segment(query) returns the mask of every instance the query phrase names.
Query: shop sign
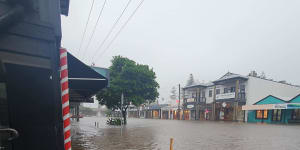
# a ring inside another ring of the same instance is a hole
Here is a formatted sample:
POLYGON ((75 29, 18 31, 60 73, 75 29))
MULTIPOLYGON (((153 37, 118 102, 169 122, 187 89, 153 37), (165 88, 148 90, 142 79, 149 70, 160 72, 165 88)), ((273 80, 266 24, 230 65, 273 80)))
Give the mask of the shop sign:
POLYGON ((219 94, 216 95, 216 100, 225 99, 230 99, 235 98, 235 92, 231 93, 227 93, 219 94))
POLYGON ((287 105, 287 109, 300 109, 300 103, 290 103, 288 104, 287 105))
POLYGON ((195 102, 195 98, 190 98, 186 100, 188 101, 186 102, 195 102))
POLYGON ((223 102, 222 105, 222 107, 226 107, 227 106, 226 102, 223 102))
POLYGON ((273 108, 274 107, 273 109, 287 109, 287 104, 274 104, 273 108))
POLYGON ((194 107, 194 105, 187 105, 187 109, 188 107, 189 109, 194 107))
POLYGON ((264 104, 260 105, 246 105, 242 106, 242 110, 263 110, 270 109, 274 109, 274 104, 264 104))

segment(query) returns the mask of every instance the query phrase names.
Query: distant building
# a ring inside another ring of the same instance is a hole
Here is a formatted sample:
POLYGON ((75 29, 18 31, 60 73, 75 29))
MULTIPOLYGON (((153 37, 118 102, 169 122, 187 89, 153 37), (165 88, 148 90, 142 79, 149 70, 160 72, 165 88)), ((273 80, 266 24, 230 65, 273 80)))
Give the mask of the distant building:
POLYGON ((300 87, 292 85, 285 82, 278 82, 255 76, 252 76, 253 73, 247 76, 245 76, 228 72, 223 76, 219 79, 207 84, 200 84, 184 87, 184 102, 183 106, 184 110, 183 118, 186 120, 202 120, 206 119, 213 120, 244 121, 247 121, 247 113, 244 114, 242 107, 244 105, 251 105, 255 103, 259 100, 270 95, 276 95, 280 97, 286 97, 290 98, 300 93, 300 87))

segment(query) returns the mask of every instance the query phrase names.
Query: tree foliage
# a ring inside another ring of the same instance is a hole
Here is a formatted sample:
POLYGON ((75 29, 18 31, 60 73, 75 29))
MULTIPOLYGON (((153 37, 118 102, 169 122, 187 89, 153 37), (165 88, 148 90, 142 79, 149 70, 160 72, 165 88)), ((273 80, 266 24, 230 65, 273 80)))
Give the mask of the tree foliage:
POLYGON ((175 86, 173 86, 171 90, 170 99, 172 100, 176 100, 177 96, 177 90, 175 86))
POLYGON ((112 60, 112 64, 109 68, 110 72, 110 87, 100 91, 96 96, 99 101, 100 105, 106 105, 110 109, 114 110, 119 109, 125 112, 131 102, 134 106, 139 106, 147 101, 153 102, 158 98, 159 94, 157 90, 159 88, 159 84, 156 81, 156 75, 152 68, 149 68, 149 66, 136 63, 136 62, 125 57, 119 56, 114 56, 112 60), (124 108, 121 108, 120 101, 122 92, 124 95, 124 108))
POLYGON ((194 85, 195 84, 195 80, 194 79, 193 74, 190 74, 189 78, 187 82, 186 86, 194 85))

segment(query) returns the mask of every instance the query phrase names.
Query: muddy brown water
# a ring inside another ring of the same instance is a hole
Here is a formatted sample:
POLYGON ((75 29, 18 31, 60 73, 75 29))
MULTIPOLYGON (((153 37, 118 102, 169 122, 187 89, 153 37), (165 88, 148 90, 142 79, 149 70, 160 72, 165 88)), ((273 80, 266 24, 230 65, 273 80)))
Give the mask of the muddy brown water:
POLYGON ((164 120, 148 119, 128 119, 128 124, 122 128, 113 126, 109 126, 105 124, 106 118, 92 117, 85 117, 80 120, 80 122, 72 122, 72 149, 75 150, 169 150, 169 144, 171 136, 174 140, 174 150, 244 150, 242 149, 249 150, 259 149, 266 150, 293 150, 300 149, 300 125, 278 125, 245 123, 227 122, 201 121, 164 120), (95 127, 95 122, 99 122, 99 127, 95 127))

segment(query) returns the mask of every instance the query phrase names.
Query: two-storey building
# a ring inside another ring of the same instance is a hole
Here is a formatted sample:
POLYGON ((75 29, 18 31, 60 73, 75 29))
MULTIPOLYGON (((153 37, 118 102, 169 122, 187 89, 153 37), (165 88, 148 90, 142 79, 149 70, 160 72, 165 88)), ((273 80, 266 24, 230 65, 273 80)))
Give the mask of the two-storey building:
POLYGON ((216 120, 228 120, 232 121, 233 120, 242 121, 244 117, 243 115, 242 106, 246 104, 246 96, 245 87, 247 83, 248 79, 248 77, 228 72, 223 76, 220 79, 213 81, 214 85, 214 93, 213 114, 213 118, 216 120))
POLYGON ((184 112, 183 116, 185 120, 202 120, 209 119, 209 113, 210 115, 212 110, 213 94, 213 83, 206 83, 208 84, 201 83, 203 84, 198 84, 184 87, 183 90, 184 94, 183 105, 184 112))

